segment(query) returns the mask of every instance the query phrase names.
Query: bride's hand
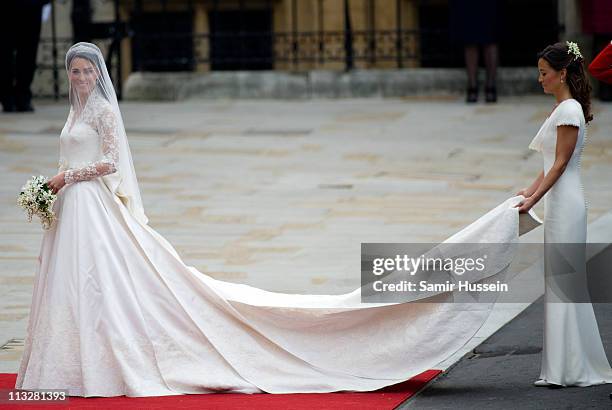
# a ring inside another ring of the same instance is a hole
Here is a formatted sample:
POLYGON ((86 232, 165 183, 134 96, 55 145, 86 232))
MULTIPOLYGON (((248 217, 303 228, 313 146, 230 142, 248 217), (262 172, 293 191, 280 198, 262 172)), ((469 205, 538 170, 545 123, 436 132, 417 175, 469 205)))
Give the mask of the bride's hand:
POLYGON ((53 193, 56 194, 64 185, 65 187, 64 171, 62 171, 47 181, 47 183, 50 187, 53 193))
POLYGON ((528 197, 515 206, 515 208, 519 207, 519 213, 526 213, 534 206, 536 202, 530 197, 528 197))

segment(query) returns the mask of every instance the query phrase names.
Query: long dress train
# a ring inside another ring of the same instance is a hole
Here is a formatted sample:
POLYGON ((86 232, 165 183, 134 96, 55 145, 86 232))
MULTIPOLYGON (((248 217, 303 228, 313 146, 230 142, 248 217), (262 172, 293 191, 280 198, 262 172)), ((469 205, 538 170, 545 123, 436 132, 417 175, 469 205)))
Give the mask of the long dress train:
MULTIPOLYGON (((16 388, 67 388, 73 396, 143 396, 187 393, 236 392, 253 393, 326 392, 344 390, 367 391, 398 383, 434 366, 454 353, 476 333, 490 312, 490 305, 481 303, 467 304, 437 302, 370 305, 360 303, 358 290, 344 295, 295 295, 270 292, 244 285, 218 281, 184 264, 170 244, 147 225, 140 224, 98 178, 73 184, 62 190, 56 204, 59 220, 55 227, 44 233, 40 256, 41 264, 36 278, 27 336, 16 388)), ((517 235, 518 213, 507 200, 491 213, 487 223, 473 225, 468 236, 481 236, 484 230, 500 226, 508 240, 517 235)))

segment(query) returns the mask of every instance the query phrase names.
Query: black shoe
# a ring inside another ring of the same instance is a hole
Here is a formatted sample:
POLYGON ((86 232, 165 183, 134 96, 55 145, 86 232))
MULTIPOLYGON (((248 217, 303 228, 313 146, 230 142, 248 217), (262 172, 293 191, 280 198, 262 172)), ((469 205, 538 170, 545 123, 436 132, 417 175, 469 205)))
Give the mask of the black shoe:
POLYGON ((473 103, 477 102, 478 98, 478 88, 476 87, 468 87, 466 97, 466 102, 469 103, 473 103))
POLYGON ((497 94, 496 87, 487 87, 485 90, 485 99, 487 103, 493 103, 497 102, 497 94))

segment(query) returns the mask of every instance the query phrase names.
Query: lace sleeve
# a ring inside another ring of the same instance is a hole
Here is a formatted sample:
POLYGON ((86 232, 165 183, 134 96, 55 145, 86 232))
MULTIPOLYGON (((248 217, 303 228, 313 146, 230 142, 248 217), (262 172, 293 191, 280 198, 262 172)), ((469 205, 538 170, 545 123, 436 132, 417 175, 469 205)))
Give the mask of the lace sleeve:
POLYGON ((65 174, 64 178, 66 185, 76 182, 89 180, 116 172, 119 158, 118 149, 118 141, 116 128, 117 126, 117 119, 111 109, 107 108, 97 117, 96 124, 102 147, 102 159, 78 169, 68 169, 65 174))
POLYGON ((68 168, 67 163, 61 152, 60 153, 60 157, 58 163, 58 172, 66 171, 68 168))

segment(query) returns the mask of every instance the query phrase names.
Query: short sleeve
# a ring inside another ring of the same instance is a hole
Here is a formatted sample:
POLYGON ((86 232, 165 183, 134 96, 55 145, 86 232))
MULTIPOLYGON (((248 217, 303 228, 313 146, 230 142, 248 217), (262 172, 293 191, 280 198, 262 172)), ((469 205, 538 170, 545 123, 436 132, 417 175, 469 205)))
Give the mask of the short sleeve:
POLYGON ((583 115, 582 108, 578 102, 574 100, 563 102, 559 105, 555 111, 554 125, 556 127, 564 125, 579 127, 581 126, 581 119, 583 115))

